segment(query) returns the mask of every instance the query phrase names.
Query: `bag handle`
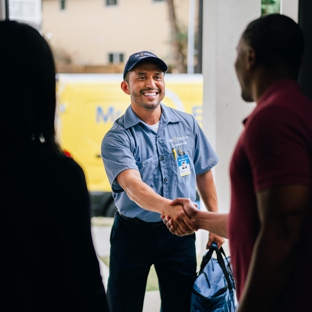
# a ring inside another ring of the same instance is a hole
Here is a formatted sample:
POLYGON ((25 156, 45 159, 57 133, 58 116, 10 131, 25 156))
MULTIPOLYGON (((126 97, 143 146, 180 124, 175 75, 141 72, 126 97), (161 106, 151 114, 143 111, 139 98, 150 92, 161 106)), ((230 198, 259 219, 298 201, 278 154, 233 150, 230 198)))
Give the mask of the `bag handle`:
MULTIPOLYGON (((213 252, 216 252, 217 256, 217 260, 222 270, 227 281, 228 286, 231 291, 233 289, 233 285, 230 279, 229 273, 225 267, 224 258, 225 258, 227 262, 228 262, 224 251, 222 245, 219 250, 218 247, 216 243, 214 241, 208 251, 203 257, 203 259, 200 268, 200 272, 202 272, 204 268, 212 257, 213 252)), ((232 271, 230 266, 229 264, 229 268, 232 274, 232 271)))
MULTIPOLYGON (((202 272, 204 268, 210 260, 214 251, 219 252, 217 244, 214 242, 213 242, 208 251, 203 257, 200 268, 199 272, 202 272)), ((220 250, 220 251, 226 258, 226 255, 221 245, 220 250)))

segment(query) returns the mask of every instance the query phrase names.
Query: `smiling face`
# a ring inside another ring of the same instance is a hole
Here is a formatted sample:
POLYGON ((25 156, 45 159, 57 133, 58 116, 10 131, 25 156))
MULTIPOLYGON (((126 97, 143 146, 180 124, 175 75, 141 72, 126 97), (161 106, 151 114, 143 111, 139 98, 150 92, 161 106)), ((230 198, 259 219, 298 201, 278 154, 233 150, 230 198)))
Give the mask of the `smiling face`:
POLYGON ((125 81, 121 82, 121 87, 124 92, 130 96, 131 100, 131 104, 134 111, 153 111, 158 108, 160 103, 163 99, 165 95, 165 90, 164 73, 158 65, 154 63, 150 62, 141 62, 133 68, 127 75, 125 81))

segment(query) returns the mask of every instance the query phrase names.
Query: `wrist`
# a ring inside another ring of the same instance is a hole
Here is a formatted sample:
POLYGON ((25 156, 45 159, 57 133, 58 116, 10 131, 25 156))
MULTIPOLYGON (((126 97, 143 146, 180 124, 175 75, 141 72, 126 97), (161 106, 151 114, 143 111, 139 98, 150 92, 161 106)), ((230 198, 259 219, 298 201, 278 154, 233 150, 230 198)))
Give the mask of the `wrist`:
POLYGON ((168 216, 170 214, 170 210, 172 210, 172 206, 170 206, 170 203, 171 201, 165 198, 163 198, 162 204, 159 212, 161 212, 159 213, 165 216, 168 216))

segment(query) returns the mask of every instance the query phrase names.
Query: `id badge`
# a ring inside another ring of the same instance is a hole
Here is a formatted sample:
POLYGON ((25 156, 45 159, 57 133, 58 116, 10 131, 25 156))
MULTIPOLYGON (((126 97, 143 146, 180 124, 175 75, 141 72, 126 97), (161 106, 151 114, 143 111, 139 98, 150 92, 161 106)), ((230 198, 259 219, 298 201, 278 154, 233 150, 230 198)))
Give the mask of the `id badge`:
POLYGON ((190 163, 188 155, 184 154, 186 155, 178 156, 177 160, 180 173, 180 176, 185 176, 190 174, 191 172, 190 167, 190 163))

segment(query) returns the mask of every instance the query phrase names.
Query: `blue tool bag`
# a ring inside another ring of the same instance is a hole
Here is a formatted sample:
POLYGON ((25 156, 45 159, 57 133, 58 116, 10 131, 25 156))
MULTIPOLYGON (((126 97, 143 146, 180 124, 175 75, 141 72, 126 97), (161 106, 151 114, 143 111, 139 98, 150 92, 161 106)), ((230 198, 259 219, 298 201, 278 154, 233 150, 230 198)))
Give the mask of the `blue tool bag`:
POLYGON ((217 243, 213 243, 208 252, 203 257, 198 275, 194 283, 191 298, 191 312, 235 312, 237 308, 236 296, 234 279, 230 263, 230 256, 227 257, 222 247, 218 249, 217 243), (216 258, 212 257, 214 251, 216 254, 216 258))

